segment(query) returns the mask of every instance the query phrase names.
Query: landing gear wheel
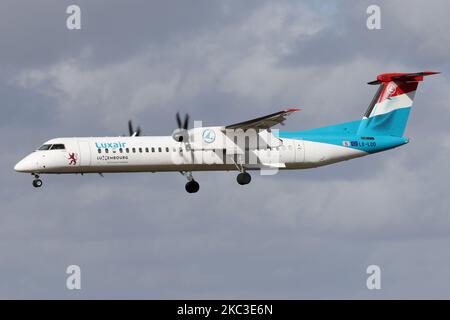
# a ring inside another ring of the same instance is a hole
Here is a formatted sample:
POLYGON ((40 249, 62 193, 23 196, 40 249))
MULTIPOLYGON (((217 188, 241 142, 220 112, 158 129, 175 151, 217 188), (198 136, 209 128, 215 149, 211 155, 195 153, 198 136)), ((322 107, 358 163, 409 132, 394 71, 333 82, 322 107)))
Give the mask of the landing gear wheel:
POLYGON ((243 173, 239 173, 236 180, 237 180, 238 184, 243 185, 249 184, 251 180, 251 178, 250 174, 246 172, 241 172, 243 173))
POLYGON ((186 191, 189 193, 194 193, 198 192, 199 188, 199 183, 194 180, 190 180, 192 181, 187 182, 185 186, 186 191))
POLYGON ((42 180, 38 179, 34 179, 32 183, 33 187, 37 188, 41 187, 43 183, 42 180))

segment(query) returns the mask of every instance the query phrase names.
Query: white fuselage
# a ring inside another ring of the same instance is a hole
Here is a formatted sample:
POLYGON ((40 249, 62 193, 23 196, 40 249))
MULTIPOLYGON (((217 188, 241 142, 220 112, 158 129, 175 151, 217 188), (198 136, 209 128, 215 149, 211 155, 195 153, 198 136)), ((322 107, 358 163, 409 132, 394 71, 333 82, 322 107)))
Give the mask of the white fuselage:
POLYGON ((63 149, 36 150, 20 161, 15 167, 16 171, 38 174, 45 173, 95 173, 118 172, 149 172, 172 171, 203 171, 238 170, 242 164, 246 170, 265 169, 301 169, 315 167, 363 156, 367 154, 363 151, 331 144, 292 139, 276 139, 277 142, 265 146, 257 145, 244 148, 232 148, 228 145, 201 144, 178 142, 170 136, 139 136, 137 137, 110 137, 58 138, 47 141, 43 146, 64 145, 63 149))

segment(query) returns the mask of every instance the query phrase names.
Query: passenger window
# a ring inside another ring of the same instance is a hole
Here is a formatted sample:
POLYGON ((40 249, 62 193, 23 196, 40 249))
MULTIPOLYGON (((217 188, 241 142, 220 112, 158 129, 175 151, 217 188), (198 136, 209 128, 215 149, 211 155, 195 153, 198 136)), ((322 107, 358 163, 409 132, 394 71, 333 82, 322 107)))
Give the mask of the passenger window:
POLYGON ((153 146, 151 149, 151 152, 155 152, 155 148, 153 146))
POLYGON ((158 152, 162 152, 162 151, 161 147, 158 147, 158 152))
POLYGON ((101 153, 101 149, 99 147, 98 152, 99 153, 101 153))
POLYGON ((109 151, 107 147, 105 150, 105 153, 108 153, 109 151))
POLYGON ((139 148, 139 153, 142 153, 142 148, 139 148))
POLYGON ((127 148, 125 149, 126 153, 129 153, 129 148, 127 148))
POLYGON ((169 148, 167 146, 166 148, 166 152, 169 152, 169 148))
POLYGON ((134 153, 136 153, 136 150, 133 146, 132 151, 134 153))
POLYGON ((149 148, 147 146, 145 149, 146 154, 147 153, 149 152, 149 148))
POLYGON ((123 151, 123 149, 121 148, 119 148, 119 152, 122 153, 123 151))

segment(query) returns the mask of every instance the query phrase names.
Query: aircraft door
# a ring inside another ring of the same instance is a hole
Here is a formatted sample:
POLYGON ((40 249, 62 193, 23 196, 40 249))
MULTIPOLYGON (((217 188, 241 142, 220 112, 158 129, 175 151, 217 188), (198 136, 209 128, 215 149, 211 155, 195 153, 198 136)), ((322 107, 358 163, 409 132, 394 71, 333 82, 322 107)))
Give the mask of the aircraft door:
POLYGON ((78 141, 79 151, 78 159, 80 167, 81 166, 89 166, 91 163, 91 156, 90 145, 88 141, 78 141))

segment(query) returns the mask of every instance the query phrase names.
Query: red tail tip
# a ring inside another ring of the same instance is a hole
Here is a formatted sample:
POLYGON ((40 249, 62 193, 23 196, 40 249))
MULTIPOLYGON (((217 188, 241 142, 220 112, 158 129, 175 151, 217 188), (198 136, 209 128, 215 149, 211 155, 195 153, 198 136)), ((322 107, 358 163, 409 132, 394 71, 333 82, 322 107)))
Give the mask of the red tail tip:
POLYGON ((440 72, 428 71, 422 71, 424 72, 410 73, 388 73, 380 74, 377 76, 377 80, 367 83, 370 84, 379 84, 383 82, 398 81, 423 81, 423 77, 426 76, 437 74, 441 73, 440 72))

